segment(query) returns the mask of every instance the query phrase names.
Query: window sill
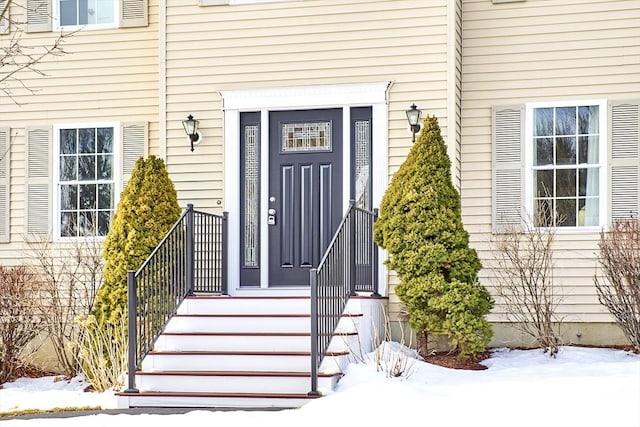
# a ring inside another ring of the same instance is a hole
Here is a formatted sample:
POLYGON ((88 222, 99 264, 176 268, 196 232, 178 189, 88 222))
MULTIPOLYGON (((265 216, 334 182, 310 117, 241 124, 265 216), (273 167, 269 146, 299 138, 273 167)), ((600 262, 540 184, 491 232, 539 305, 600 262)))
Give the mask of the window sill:
POLYGON ((120 27, 116 24, 89 24, 85 25, 79 25, 57 26, 53 26, 53 31, 76 31, 81 30, 85 31, 104 30, 118 29, 120 27))

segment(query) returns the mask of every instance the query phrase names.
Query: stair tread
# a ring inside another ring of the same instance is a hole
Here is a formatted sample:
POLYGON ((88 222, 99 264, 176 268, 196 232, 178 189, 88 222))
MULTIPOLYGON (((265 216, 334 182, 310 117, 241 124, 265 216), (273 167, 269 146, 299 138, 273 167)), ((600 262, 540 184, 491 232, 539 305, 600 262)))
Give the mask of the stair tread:
MULTIPOLYGON (((136 375, 145 375, 158 376, 162 375, 173 376, 221 376, 225 377, 236 376, 265 377, 310 377, 310 372, 289 372, 267 371, 182 371, 173 370, 169 371, 136 371, 136 375)), ((343 374, 339 372, 330 373, 322 372, 318 372, 318 377, 332 377, 343 374)))
POLYGON ((245 393, 235 392, 171 392, 151 391, 129 392, 123 391, 123 392, 114 393, 119 396, 129 396, 134 397, 138 396, 171 397, 227 397, 250 398, 273 398, 310 399, 321 397, 314 395, 309 395, 305 393, 253 393, 249 392, 245 393))
MULTIPOLYGON (((224 332, 164 332, 160 335, 185 336, 253 336, 270 337, 268 336, 280 337, 284 336, 289 337, 310 337, 310 332, 263 332, 259 331, 253 332, 240 332, 226 331, 224 332)), ((337 331, 333 334, 338 336, 349 335, 357 335, 357 331, 337 331)))
MULTIPOLYGON (((178 313, 172 317, 184 317, 203 318, 210 317, 214 318, 219 317, 244 318, 260 318, 264 317, 283 318, 311 318, 310 314, 300 313, 225 313, 178 313)), ((341 317, 362 317, 363 313, 343 313, 341 317)))
POLYGON ((193 296, 188 296, 184 299, 198 299, 202 300, 211 299, 241 300, 262 299, 297 299, 295 300, 303 299, 310 300, 310 296, 294 295, 289 296, 283 295, 278 296, 276 295, 253 296, 247 295, 236 295, 232 296, 228 295, 191 295, 193 296))
MULTIPOLYGON (((305 351, 231 351, 228 350, 224 351, 193 350, 183 351, 176 350, 160 351, 152 350, 147 354, 154 355, 231 355, 264 356, 311 356, 311 352, 305 351)), ((327 352, 324 354, 335 356, 351 354, 349 351, 335 351, 331 352, 327 352)))

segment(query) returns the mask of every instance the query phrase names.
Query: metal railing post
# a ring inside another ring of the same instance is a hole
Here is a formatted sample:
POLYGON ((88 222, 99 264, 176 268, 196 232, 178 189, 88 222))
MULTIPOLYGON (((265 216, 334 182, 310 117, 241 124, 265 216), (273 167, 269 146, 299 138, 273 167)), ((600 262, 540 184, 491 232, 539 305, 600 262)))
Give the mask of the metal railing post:
POLYGON ((128 293, 127 297, 128 303, 128 387, 124 392, 131 393, 138 393, 139 391, 135 387, 135 377, 137 353, 137 333, 136 320, 137 312, 136 308, 137 304, 135 271, 130 270, 127 274, 127 283, 128 293))
POLYGON ((349 270, 349 282, 350 295, 353 296, 357 295, 356 290, 356 219, 355 200, 350 200, 349 215, 349 262, 348 266, 349 270))
POLYGON ((186 275, 188 294, 193 296, 194 292, 194 276, 195 272, 194 247, 194 237, 195 233, 194 228, 194 211, 193 204, 187 204, 186 231, 186 275))
POLYGON ((381 294, 379 293, 378 280, 378 247, 374 241, 374 229, 375 223, 378 218, 379 214, 379 209, 375 208, 373 211, 374 216, 373 216, 371 224, 371 248, 372 254, 371 258, 372 262, 372 283, 373 291, 371 297, 381 297, 381 294))
POLYGON ((224 211, 222 221, 222 255, 221 276, 222 294, 227 296, 228 292, 227 274, 228 249, 228 212, 224 211))
POLYGON ((311 390, 307 395, 314 396, 319 396, 320 394, 317 389, 318 377, 318 316, 317 269, 310 269, 310 273, 311 317, 311 344, 311 390))

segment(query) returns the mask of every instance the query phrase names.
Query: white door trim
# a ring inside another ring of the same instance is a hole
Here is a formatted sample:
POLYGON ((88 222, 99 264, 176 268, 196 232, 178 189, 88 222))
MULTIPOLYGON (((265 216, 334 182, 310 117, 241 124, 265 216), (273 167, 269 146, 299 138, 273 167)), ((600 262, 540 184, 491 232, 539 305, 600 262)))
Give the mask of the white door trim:
MULTIPOLYGON (((224 90, 219 92, 223 101, 224 121, 224 209, 229 212, 228 229, 230 238, 228 244, 228 282, 230 295, 238 293, 240 282, 240 256, 239 237, 240 187, 239 177, 240 153, 240 112, 261 111, 261 176, 268 176, 268 112, 278 110, 310 109, 319 108, 343 108, 344 128, 344 159, 350 159, 349 129, 350 117, 350 107, 372 106, 372 171, 387 171, 388 122, 387 92, 392 82, 287 87, 240 90, 224 90)), ((266 222, 261 219, 261 284, 260 289, 268 289, 268 230, 266 222)), ((372 197, 373 207, 379 205, 387 185, 387 173, 373 173, 372 178, 372 197)), ((261 180, 261 212, 266 212, 268 204, 268 180, 261 180)), ((346 161, 343 183, 343 194, 350 194, 349 161, 346 161)), ((379 284, 381 294, 386 290, 386 273, 381 260, 379 268, 379 284)), ((348 198, 345 198, 343 211, 348 205, 348 198)))

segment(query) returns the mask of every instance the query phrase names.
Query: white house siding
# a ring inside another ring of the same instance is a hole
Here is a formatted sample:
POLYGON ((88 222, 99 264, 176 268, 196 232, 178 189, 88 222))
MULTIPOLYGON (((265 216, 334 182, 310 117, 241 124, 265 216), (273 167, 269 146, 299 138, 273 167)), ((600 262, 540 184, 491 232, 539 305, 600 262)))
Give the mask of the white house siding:
MULTIPOLYGON (((591 99, 623 100, 640 98, 640 1, 566 0, 532 0, 494 4, 489 0, 463 0, 463 57, 462 148, 462 206, 464 223, 471 236, 471 242, 487 266, 491 257, 492 191, 491 106, 523 104, 527 102, 591 99)), ((597 233, 561 232, 557 234, 555 281, 558 292, 564 296, 558 310, 565 322, 590 323, 608 322, 612 319, 598 301, 593 281, 596 269, 597 233)), ((485 268, 482 272, 482 282, 491 283, 491 271, 485 268)), ((499 306, 491 318, 497 321, 501 319, 499 306)), ((575 341, 577 332, 564 338, 575 341)))
MULTIPOLYGON (((448 8, 451 1, 404 0, 384 1, 354 0, 307 0, 216 6, 197 6, 195 1, 167 4, 166 53, 167 140, 166 158, 182 203, 191 202, 197 207, 217 211, 224 209, 223 190, 223 105, 218 91, 392 81, 388 94, 389 108, 388 138, 389 177, 395 172, 406 156, 412 142, 404 111, 414 102, 426 114, 436 115, 446 136, 448 127, 448 75, 447 54, 448 8), (191 153, 181 123, 190 113, 200 120, 203 142, 191 153)), ((392 298, 392 310, 397 310, 397 301, 392 298)))
MULTIPOLYGON (((15 102, 2 94, 0 98, 0 127, 11 127, 10 199, 10 243, 0 243, 0 264, 13 265, 28 262, 29 253, 24 243, 25 227, 27 222, 25 208, 26 154, 25 129, 34 126, 49 126, 65 123, 102 122, 111 121, 149 123, 149 145, 157 147, 158 129, 158 9, 156 1, 150 0, 148 11, 149 26, 101 30, 81 30, 66 40, 64 44, 66 55, 46 58, 35 68, 43 72, 44 76, 24 72, 17 77, 36 92, 31 93, 20 87, 20 83, 9 83, 15 102)), ((35 47, 51 45, 60 31, 54 30, 46 32, 26 33, 22 35, 22 45, 35 47)), ((12 5, 11 17, 19 22, 25 20, 22 7, 12 5)), ((0 35, 2 42, 11 35, 0 35)))

